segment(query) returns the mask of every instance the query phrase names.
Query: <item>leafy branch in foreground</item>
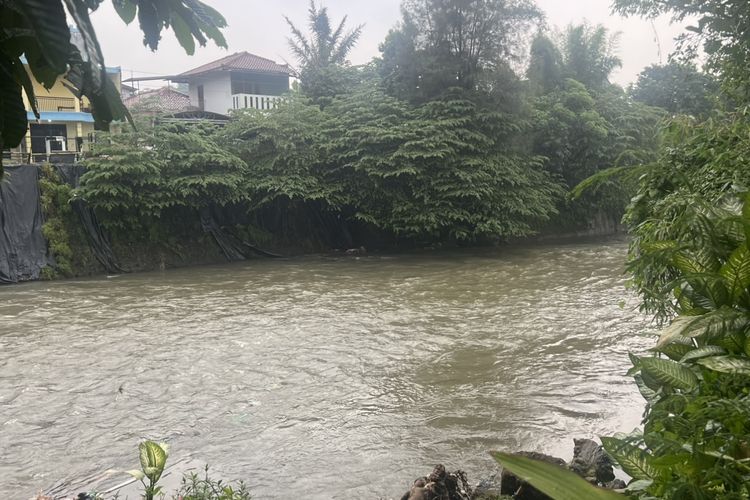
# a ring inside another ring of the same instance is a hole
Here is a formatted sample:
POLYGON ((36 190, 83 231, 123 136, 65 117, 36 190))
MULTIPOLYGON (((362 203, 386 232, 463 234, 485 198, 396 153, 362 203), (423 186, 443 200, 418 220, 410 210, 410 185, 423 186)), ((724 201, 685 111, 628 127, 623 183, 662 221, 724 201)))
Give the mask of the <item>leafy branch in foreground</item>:
MULTIPOLYGON (((48 90, 63 76, 67 85, 80 97, 85 97, 91 102, 96 128, 106 130, 111 120, 131 119, 113 82, 108 78, 102 52, 90 16, 102 4, 104 0, 0 0, 0 121, 0 150, 17 146, 27 132, 27 115, 22 96, 24 91, 37 119, 39 115, 31 80, 32 76, 48 90), (69 19, 80 35, 81 43, 73 43, 69 19), (26 71, 24 60, 28 65, 31 74, 26 71)), ((153 50, 157 49, 163 29, 171 27, 183 48, 191 55, 194 51, 196 42, 204 46, 209 38, 222 48, 227 46, 220 30, 226 26, 226 21, 217 11, 198 0, 112 0, 116 10, 125 23, 131 23, 137 16, 144 35, 144 44, 153 50)))
POLYGON ((575 473, 561 467, 521 456, 494 451, 490 454, 503 467, 532 485, 545 494, 556 500, 622 500, 622 495, 593 485, 575 473))
POLYGON ((602 439, 605 448, 624 470, 641 481, 632 495, 644 498, 746 498, 750 493, 750 308, 750 249, 747 244, 750 233, 750 196, 745 195, 744 203, 727 203, 723 208, 709 207, 704 203, 686 207, 685 211, 695 223, 690 225, 690 237, 682 240, 663 240, 640 244, 638 258, 664 270, 664 290, 670 289, 672 297, 665 305, 676 317, 663 331, 653 350, 658 357, 631 355, 636 383, 647 404, 643 432, 630 436, 602 439))

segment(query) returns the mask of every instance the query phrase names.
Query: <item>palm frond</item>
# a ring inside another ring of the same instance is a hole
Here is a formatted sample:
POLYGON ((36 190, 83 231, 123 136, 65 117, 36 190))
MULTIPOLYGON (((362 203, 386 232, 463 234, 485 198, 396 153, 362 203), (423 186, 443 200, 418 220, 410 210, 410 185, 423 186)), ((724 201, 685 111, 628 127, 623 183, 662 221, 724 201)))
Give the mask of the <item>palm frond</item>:
POLYGON ((347 56, 351 50, 356 44, 362 32, 363 25, 359 25, 353 30, 346 34, 341 41, 335 48, 330 58, 332 63, 339 64, 345 62, 347 56))
POLYGON ((287 39, 289 44, 290 48, 301 64, 304 65, 308 63, 311 59, 312 51, 309 43, 302 31, 294 25, 294 24, 286 15, 284 18, 288 25, 293 36, 287 39))

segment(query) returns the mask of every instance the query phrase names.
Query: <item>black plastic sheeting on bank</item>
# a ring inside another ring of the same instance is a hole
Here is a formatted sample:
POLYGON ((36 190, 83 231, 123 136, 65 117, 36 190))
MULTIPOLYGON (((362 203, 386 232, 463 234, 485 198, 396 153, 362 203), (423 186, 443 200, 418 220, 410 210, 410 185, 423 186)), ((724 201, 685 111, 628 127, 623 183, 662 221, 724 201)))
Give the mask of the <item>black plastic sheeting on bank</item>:
POLYGON ((209 209, 205 208, 200 211, 201 226, 204 232, 210 234, 222 252, 226 259, 230 262, 245 260, 246 256, 237 241, 232 237, 223 231, 212 215, 209 209))
POLYGON ((217 221, 210 208, 204 208, 200 210, 200 218, 203 231, 211 235, 227 260, 231 262, 244 260, 251 256, 256 255, 273 258, 279 258, 283 256, 262 249, 245 241, 239 239, 233 235, 228 233, 223 230, 217 221))
POLYGON ((42 232, 43 221, 38 180, 38 168, 34 165, 14 167, 5 166, 5 175, 0 181, 0 283, 11 283, 38 279, 42 268, 48 264, 47 245, 42 232))
MULTIPOLYGON (((78 216, 83 227, 91 250, 97 260, 105 269, 108 273, 122 273, 126 271, 119 266, 111 246, 109 239, 99 223, 93 210, 83 200, 77 199, 71 200, 71 206, 73 210, 78 216)), ((78 187, 81 175, 86 171, 81 167, 74 164, 60 164, 56 166, 58 173, 63 181, 72 187, 78 187)))

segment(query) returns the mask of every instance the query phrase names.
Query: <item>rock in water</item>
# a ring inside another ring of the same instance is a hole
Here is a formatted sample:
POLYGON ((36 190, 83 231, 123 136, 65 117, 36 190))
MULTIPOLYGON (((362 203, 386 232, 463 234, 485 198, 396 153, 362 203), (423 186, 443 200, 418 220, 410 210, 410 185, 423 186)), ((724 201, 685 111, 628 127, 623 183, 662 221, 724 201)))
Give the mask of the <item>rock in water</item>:
MULTIPOLYGON (((519 478, 504 468, 501 477, 501 494, 511 496, 515 499, 520 500, 554 500, 549 497, 532 486, 519 478)), ((564 460, 559 458, 535 452, 519 452, 513 454, 515 455, 542 461, 565 468, 566 464, 564 460)))
POLYGON ((437 465, 429 476, 417 479, 414 483, 411 489, 402 496, 400 500, 470 500, 471 496, 471 492, 466 475, 463 471, 458 470, 449 474, 443 465, 437 465))
POLYGON ((574 455, 569 468, 592 483, 602 485, 612 482, 615 478, 614 472, 611 460, 602 446, 589 439, 574 439, 574 455))
POLYGON ((490 500, 499 498, 502 494, 499 473, 495 473, 489 477, 481 480, 473 489, 472 500, 490 500))

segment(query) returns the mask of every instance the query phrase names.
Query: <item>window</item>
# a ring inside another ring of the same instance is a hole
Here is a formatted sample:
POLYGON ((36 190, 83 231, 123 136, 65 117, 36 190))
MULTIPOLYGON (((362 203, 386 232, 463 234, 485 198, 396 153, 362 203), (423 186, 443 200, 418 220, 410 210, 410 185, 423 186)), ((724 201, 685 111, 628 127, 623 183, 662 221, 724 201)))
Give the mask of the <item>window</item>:
POLYGON ((35 124, 31 123, 30 128, 31 144, 33 153, 40 153, 42 154, 47 152, 47 143, 49 142, 51 152, 58 151, 67 149, 67 132, 66 125, 62 124, 35 124))

